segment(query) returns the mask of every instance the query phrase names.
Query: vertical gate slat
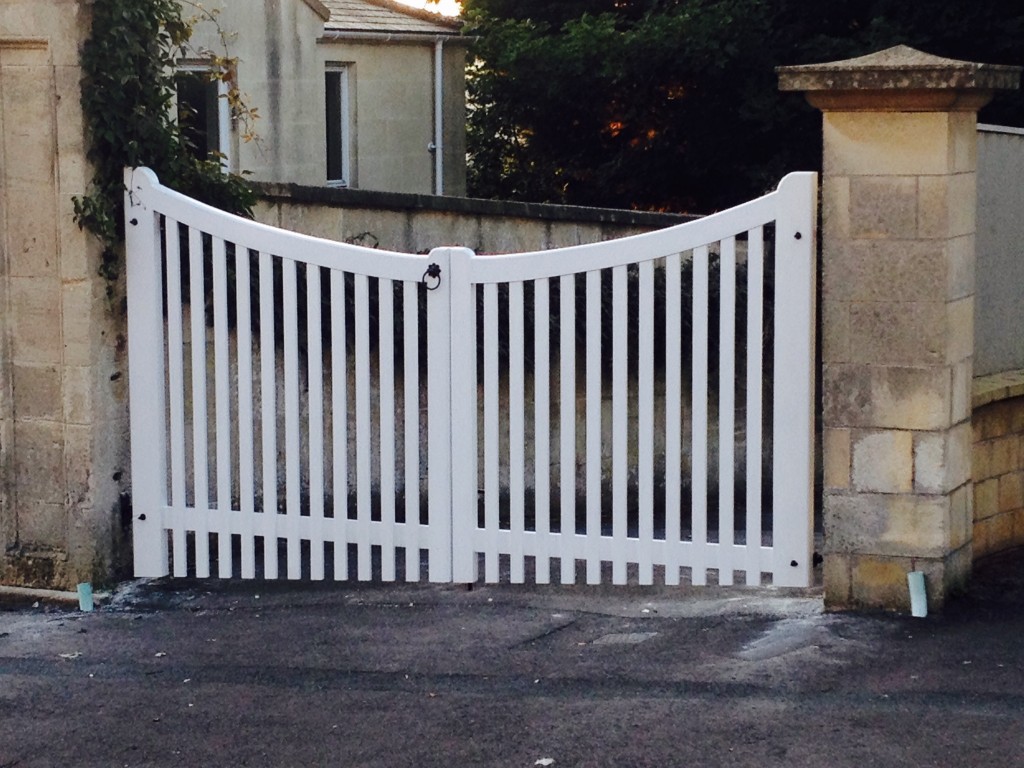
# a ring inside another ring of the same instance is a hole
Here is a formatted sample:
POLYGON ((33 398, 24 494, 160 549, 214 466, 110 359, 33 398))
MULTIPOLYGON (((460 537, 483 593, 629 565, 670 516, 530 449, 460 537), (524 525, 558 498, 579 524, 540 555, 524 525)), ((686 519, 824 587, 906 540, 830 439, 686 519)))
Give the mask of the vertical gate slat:
POLYGON ((693 585, 706 585, 707 525, 708 421, 708 399, 709 261, 709 250, 706 245, 694 249, 693 260, 692 370, 691 394, 692 398, 691 501, 693 555, 691 580, 693 585))
POLYGON ((534 304, 533 311, 534 333, 534 467, 535 529, 537 533, 537 545, 535 555, 535 582, 546 585, 550 581, 549 550, 550 534, 550 397, 549 393, 550 379, 549 347, 550 315, 549 283, 546 278, 534 281, 534 304))
POLYGON ((758 227, 748 232, 747 273, 747 376, 745 399, 746 413, 746 563, 746 585, 759 584, 761 568, 760 559, 762 516, 761 492, 762 484, 762 421, 763 417, 762 384, 764 375, 762 346, 763 328, 764 262, 763 228, 758 227))
POLYGON ((524 424, 525 404, 524 339, 524 287, 522 282, 511 282, 509 287, 509 478, 511 543, 510 548, 510 583, 523 583, 525 579, 524 546, 525 522, 525 428, 524 424))
POLYGON ((287 578, 293 580, 301 577, 301 543, 298 525, 301 514, 301 475, 298 334, 298 299, 296 263, 293 259, 282 259, 283 277, 284 353, 285 443, 286 510, 285 523, 287 546, 287 578))
POLYGON ((560 564, 560 580, 562 584, 575 583, 575 551, 577 487, 576 482, 576 348, 575 275, 561 276, 559 287, 560 357, 559 368, 560 400, 559 404, 560 524, 559 550, 560 564))
POLYGON ((331 386, 332 408, 332 481, 334 533, 333 543, 334 571, 335 580, 346 580, 348 576, 348 376, 345 279, 344 273, 338 270, 330 270, 331 321, 331 386))
POLYGON ((354 275, 355 313, 355 344, 356 452, 356 496, 357 576, 360 581, 368 581, 372 576, 369 535, 371 528, 372 437, 371 432, 371 401, 369 279, 363 275, 354 275))
POLYGON ((599 584, 601 579, 601 514, 602 458, 601 413, 602 401, 601 370, 601 273, 598 269, 586 272, 586 556, 587 584, 599 584))
POLYGON ((255 482, 254 478, 253 383, 250 251, 238 246, 235 253, 238 382, 237 391, 240 510, 242 517, 240 522, 241 554, 241 575, 243 579, 255 578, 254 513, 255 482))
POLYGON ((170 459, 171 481, 171 506, 177 509, 186 508, 185 423, 182 315, 180 247, 179 223, 168 218, 165 223, 167 333, 168 345, 167 351, 168 363, 170 459))
POLYGON ((230 388, 230 354, 227 313, 228 309, 226 247, 225 241, 219 238, 213 238, 214 351, 217 513, 214 519, 214 528, 217 534, 218 546, 218 573, 221 578, 230 578, 233 570, 230 528, 232 485, 232 466, 230 388))
POLYGON ((720 261, 719 388, 718 412, 719 418, 718 440, 719 444, 718 477, 719 544, 718 577, 720 585, 733 585, 732 547, 734 538, 735 400, 736 378, 735 374, 736 286, 736 242, 733 236, 722 241, 720 261))
MULTIPOLYGON (((209 506, 209 488, 206 341, 203 235, 199 229, 189 228, 190 304, 192 359, 192 392, 194 505, 199 512, 195 533, 196 578, 206 578, 210 577, 210 561, 207 517, 209 506)), ((179 566, 178 550, 175 546, 175 575, 186 575, 178 569, 184 567, 184 556, 179 566)))
POLYGON ((407 282, 403 285, 403 308, 404 348, 403 385, 405 420, 404 426, 405 508, 405 524, 407 531, 405 554, 405 581, 418 581, 420 573, 419 529, 420 513, 420 443, 419 374, 419 321, 418 300, 420 287, 419 283, 407 282))
POLYGON ((498 299, 497 284, 489 283, 484 286, 483 346, 484 350, 484 495, 486 539, 484 550, 485 560, 485 581, 495 584, 499 579, 499 567, 497 541, 500 508, 499 469, 499 421, 498 299))
MULTIPOLYGON (((170 461, 171 471, 171 505, 180 510, 187 508, 187 474, 185 450, 185 404, 183 323, 180 255, 181 251, 179 224, 168 217, 165 221, 167 277, 166 281, 168 322, 168 357, 170 461)), ((172 547, 175 576, 183 576, 187 574, 185 546, 186 537, 184 528, 179 523, 172 531, 172 547)))
POLYGON ((665 365, 666 370, 665 389, 665 532, 666 547, 665 582, 669 586, 679 585, 681 561, 680 552, 682 507, 681 503, 682 427, 682 340, 681 276, 682 260, 680 254, 672 254, 666 258, 665 295, 665 365))
POLYGON ((269 253, 259 252, 260 369, 262 484, 263 488, 264 572, 265 578, 272 580, 279 577, 277 525, 278 499, 277 446, 277 406, 275 316, 273 258, 269 253))
POLYGON ((628 358, 628 282, 627 267, 623 265, 612 269, 612 346, 612 538, 616 554, 612 567, 612 582, 619 585, 627 583, 627 564, 625 554, 627 535, 628 511, 627 507, 628 495, 628 380, 629 363, 628 358))
POLYGON ((378 399, 379 405, 379 429, 381 533, 381 577, 383 581, 395 581, 395 555, 394 536, 395 514, 395 387, 394 362, 394 284, 391 280, 378 279, 379 355, 378 399))
POLYGON ((653 441, 654 437, 654 262, 649 260, 639 264, 638 351, 638 520, 639 551, 638 578, 641 585, 653 585, 654 497, 653 441))
POLYGON ((310 548, 310 579, 323 581, 325 574, 324 515, 325 481, 324 476, 323 351, 321 288, 320 267, 312 264, 306 266, 307 324, 308 420, 309 492, 311 525, 310 548))

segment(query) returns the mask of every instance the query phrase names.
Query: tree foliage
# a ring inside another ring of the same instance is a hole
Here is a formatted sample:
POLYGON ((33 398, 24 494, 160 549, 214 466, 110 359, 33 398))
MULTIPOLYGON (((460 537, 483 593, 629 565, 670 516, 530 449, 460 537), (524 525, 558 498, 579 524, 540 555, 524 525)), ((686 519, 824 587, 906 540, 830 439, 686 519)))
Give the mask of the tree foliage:
MULTIPOLYGON (((786 171, 820 166, 820 118, 799 95, 778 93, 775 66, 842 59, 903 43, 940 55, 994 63, 1024 64, 1024 49, 1020 45, 1024 6, 999 0, 947 0, 909 3, 904 0, 464 0, 468 33, 477 38, 470 78, 469 146, 471 195, 661 210, 704 211, 725 207, 770 189, 786 171)), ((1004 98, 989 109, 988 119, 1024 125, 1022 99, 1004 98)))
MULTIPOLYGON (((117 246, 123 239, 123 168, 146 165, 154 170, 164 184, 223 209, 248 216, 256 196, 242 176, 224 174, 218 157, 199 158, 175 116, 174 66, 188 50, 188 41, 197 18, 184 18, 179 0, 96 0, 92 5, 92 29, 82 51, 83 80, 81 98, 88 140, 87 154, 95 170, 89 194, 74 200, 77 222, 98 237, 104 246, 101 272, 113 281, 121 273, 117 246)), ((218 76, 229 77, 229 59, 206 54, 218 76)), ((214 21, 212 14, 195 5, 201 16, 214 21)))

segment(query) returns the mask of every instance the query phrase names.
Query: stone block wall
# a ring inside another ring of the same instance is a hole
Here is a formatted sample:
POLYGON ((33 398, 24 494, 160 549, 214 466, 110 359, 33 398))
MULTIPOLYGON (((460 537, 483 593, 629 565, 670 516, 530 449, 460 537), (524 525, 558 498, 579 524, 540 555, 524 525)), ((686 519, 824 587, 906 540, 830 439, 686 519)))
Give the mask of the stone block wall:
POLYGON ((972 468, 974 480, 974 519, 973 530, 975 559, 1024 544, 1024 371, 1016 371, 976 379, 974 395, 972 468))
POLYGON ((88 3, 69 0, 9 0, 0 4, 0 345, 0 582, 66 588, 78 581, 109 578, 120 533, 120 499, 127 482, 127 407, 124 376, 123 317, 107 298, 107 282, 98 276, 99 248, 74 222, 73 197, 85 193, 91 172, 85 153, 84 126, 80 106, 80 46, 89 28, 88 3))

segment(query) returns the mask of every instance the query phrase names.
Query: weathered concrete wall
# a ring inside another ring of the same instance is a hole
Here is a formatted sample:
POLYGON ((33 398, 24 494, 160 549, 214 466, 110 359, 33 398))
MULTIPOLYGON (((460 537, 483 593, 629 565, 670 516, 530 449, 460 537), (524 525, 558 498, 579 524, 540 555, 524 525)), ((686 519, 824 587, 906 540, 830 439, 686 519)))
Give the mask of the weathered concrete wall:
POLYGON ((372 193, 365 191, 261 184, 261 201, 255 212, 258 221, 309 235, 401 252, 422 253, 434 247, 454 245, 469 247, 479 253, 507 253, 550 249, 606 240, 651 231, 698 218, 683 215, 421 195, 372 193))
POLYGON ((85 192, 91 170, 85 156, 80 97, 79 47, 89 28, 88 3, 71 0, 9 0, 0 4, 0 337, 0 581, 66 588, 79 580, 100 580, 109 577, 120 536, 119 498, 127 482, 127 433, 122 320, 106 297, 107 282, 98 276, 99 252, 95 242, 74 224, 72 198, 85 192))
POLYGON ((1024 368, 1024 235, 1024 129, 979 125, 978 145, 977 289, 975 311, 975 377, 1024 368))

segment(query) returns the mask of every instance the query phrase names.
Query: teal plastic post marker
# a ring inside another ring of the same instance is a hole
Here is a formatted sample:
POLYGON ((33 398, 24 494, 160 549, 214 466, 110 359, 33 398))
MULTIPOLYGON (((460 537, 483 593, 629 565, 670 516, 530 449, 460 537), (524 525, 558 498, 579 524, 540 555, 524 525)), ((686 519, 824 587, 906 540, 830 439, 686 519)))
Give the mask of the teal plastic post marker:
POLYGON ((908 573, 908 584, 911 601, 911 608, 912 616, 922 618, 927 616, 928 611, 925 584, 924 573, 920 571, 913 571, 908 573))
POLYGON ((79 600, 80 610, 84 612, 92 612, 94 608, 93 591, 91 583, 78 583, 77 589, 79 600))

